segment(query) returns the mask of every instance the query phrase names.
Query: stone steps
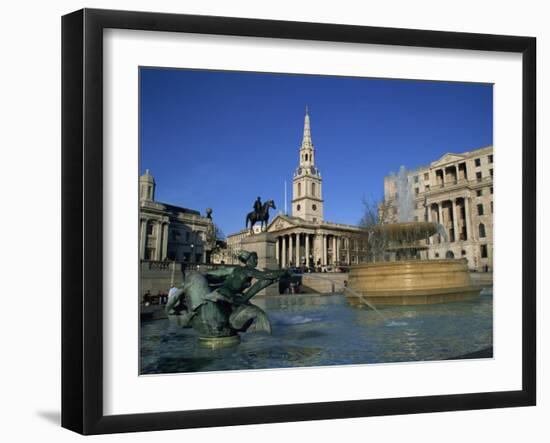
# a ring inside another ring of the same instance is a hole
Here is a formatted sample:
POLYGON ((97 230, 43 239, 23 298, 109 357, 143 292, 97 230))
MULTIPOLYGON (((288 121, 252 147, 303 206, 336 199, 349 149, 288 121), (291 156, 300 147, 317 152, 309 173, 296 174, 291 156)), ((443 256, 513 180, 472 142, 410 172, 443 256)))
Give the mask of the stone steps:
POLYGON ((341 292, 344 285, 344 282, 348 280, 348 273, 315 273, 311 274, 305 273, 302 277, 302 283, 305 292, 308 288, 319 293, 328 293, 341 292))

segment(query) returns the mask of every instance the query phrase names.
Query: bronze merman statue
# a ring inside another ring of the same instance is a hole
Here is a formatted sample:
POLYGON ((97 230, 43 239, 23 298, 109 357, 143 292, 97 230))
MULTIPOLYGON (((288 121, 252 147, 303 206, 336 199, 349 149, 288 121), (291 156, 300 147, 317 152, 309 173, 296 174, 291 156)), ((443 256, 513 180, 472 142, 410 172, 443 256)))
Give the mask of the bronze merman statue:
POLYGON ((254 204, 254 211, 247 214, 245 222, 245 226, 247 229, 250 222, 250 232, 253 233, 253 227, 257 222, 261 222, 261 228, 263 231, 264 225, 267 226, 269 219, 269 208, 276 209, 274 201, 271 199, 262 204, 259 196, 254 204))
POLYGON ((171 323, 184 328, 193 328, 198 332, 200 341, 210 347, 217 347, 240 342, 238 333, 248 331, 252 332, 261 331, 271 333, 271 324, 265 312, 258 307, 250 303, 251 298, 264 288, 281 279, 289 277, 288 272, 284 270, 262 271, 256 269, 257 263, 257 256, 256 252, 240 251, 239 260, 245 265, 236 267, 224 267, 203 273, 194 271, 187 273, 183 285, 171 292, 165 309, 171 323), (253 285, 252 279, 257 280, 253 285))

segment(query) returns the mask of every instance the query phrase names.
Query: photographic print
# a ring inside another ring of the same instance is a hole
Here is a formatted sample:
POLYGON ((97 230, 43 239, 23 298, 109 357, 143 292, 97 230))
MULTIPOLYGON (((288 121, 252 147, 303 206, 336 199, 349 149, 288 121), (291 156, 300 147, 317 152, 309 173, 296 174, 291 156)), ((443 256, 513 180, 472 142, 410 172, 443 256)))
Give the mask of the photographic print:
POLYGON ((140 374, 157 374, 417 362, 493 357, 493 168, 493 84, 437 81, 139 67, 139 109, 139 237, 140 374))

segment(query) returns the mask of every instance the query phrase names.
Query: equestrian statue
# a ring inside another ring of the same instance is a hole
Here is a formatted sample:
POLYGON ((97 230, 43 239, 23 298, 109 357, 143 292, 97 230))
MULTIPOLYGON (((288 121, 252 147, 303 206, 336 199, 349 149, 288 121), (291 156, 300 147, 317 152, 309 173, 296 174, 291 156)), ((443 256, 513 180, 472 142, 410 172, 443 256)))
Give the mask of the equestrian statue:
POLYGON ((245 224, 245 226, 247 229, 250 222, 250 232, 253 233, 253 226, 258 222, 260 222, 262 231, 267 225, 269 220, 269 209, 271 208, 275 210, 276 208, 274 201, 272 199, 268 200, 264 203, 261 202, 261 198, 257 197, 256 201, 255 201, 253 206, 254 210, 247 214, 245 224))

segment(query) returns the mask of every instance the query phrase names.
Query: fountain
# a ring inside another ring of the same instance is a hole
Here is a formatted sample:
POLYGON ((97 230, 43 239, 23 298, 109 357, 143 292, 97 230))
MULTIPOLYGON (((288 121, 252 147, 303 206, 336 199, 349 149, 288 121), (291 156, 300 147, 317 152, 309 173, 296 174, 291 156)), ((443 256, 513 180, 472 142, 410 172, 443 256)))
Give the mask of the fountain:
POLYGON ((398 222, 370 226, 365 229, 369 245, 376 245, 383 250, 381 260, 353 266, 350 271, 349 282, 350 288, 363 297, 347 292, 347 298, 352 305, 361 305, 367 301, 374 305, 411 305, 441 303, 471 299, 479 296, 481 288, 473 285, 469 273, 466 259, 427 259, 428 240, 432 235, 439 234, 447 240, 444 227, 438 223, 428 222, 426 199, 424 203, 426 211, 423 223, 410 221, 413 204, 413 197, 408 183, 406 170, 402 167, 395 179, 398 192, 395 203, 398 209, 398 222))

